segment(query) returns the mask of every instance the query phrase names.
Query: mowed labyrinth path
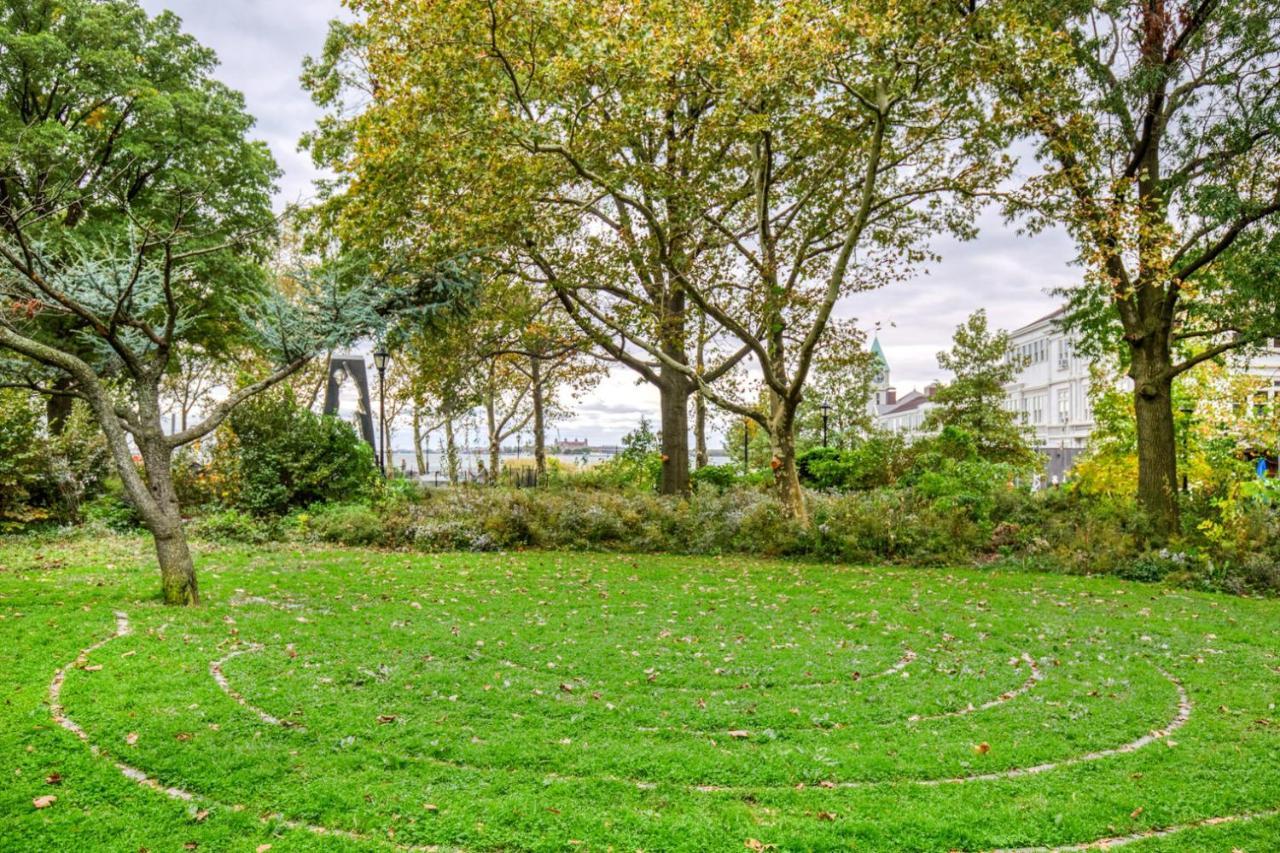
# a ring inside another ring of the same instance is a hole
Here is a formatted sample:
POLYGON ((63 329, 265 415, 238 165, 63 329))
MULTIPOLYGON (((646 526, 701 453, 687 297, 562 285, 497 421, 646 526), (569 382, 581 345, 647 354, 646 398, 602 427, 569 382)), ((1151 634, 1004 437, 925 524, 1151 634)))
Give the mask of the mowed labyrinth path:
POLYGON ((1059 850, 1131 844, 1142 850, 1280 850, 1280 606, 1101 580, 954 571, 865 569, 724 559, 550 554, 428 556, 283 550, 259 555, 229 551, 208 555, 205 607, 180 613, 125 594, 105 595, 75 622, 89 641, 64 660, 47 661, 45 714, 127 784, 201 812, 200 825, 228 819, 281 849, 716 849, 1059 850))

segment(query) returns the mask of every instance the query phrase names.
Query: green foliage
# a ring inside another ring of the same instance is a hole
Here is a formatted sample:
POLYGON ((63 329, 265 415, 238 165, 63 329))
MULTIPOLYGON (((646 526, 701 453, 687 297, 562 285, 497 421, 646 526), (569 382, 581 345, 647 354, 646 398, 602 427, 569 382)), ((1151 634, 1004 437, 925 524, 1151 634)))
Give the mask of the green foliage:
POLYGON ((649 492, 656 491, 661 480, 663 461, 660 451, 660 439, 646 417, 642 417, 637 428, 624 436, 622 440, 622 451, 610 459, 574 476, 573 481, 582 485, 649 492))
POLYGON ((22 390, 0 388, 0 532, 12 532, 33 524, 74 522, 80 520, 82 501, 98 492, 107 461, 103 439, 91 423, 83 406, 75 405, 67 418, 61 435, 49 436, 45 428, 43 399, 22 390))
POLYGON ((118 478, 112 477, 105 484, 105 489, 103 493, 85 504, 83 511, 85 519, 91 524, 97 524, 116 532, 133 532, 142 528, 142 520, 135 507, 125 498, 123 487, 118 478))
POLYGON ((0 389, 0 532, 10 532, 30 523, 48 518, 48 511, 33 505, 31 490, 46 471, 39 433, 40 416, 33 397, 17 391, 0 389))
MULTIPOLYGON (((211 352, 225 352, 237 343, 238 316, 244 302, 261 293, 264 280, 260 266, 275 228, 269 197, 279 171, 266 145, 247 138, 254 120, 245 110, 243 96, 212 78, 217 56, 181 30, 181 21, 170 12, 150 17, 135 0, 70 0, 58 3, 10 4, 0 14, 0 90, 9 94, 0 103, 0 159, 5 173, 25 177, 6 182, 0 206, 9 217, 10 235, 19 230, 51 266, 81 254, 112 254, 142 240, 145 232, 155 237, 179 228, 184 249, 202 252, 188 263, 191 281, 199 280, 199 309, 186 314, 183 337, 201 343, 211 352), (210 251, 230 239, 237 251, 210 251)), ((55 342, 64 324, 51 321, 45 330, 55 342)))
POLYGON ((937 390, 933 398, 934 407, 925 420, 925 429, 953 427, 966 432, 973 437, 978 454, 993 461, 1029 465, 1035 460, 1026 429, 1019 422, 1019 414, 1007 409, 1005 387, 1016 378, 1021 365, 1011 352, 1009 335, 1002 331, 993 332, 989 328, 985 310, 978 310, 956 329, 952 350, 938 353, 939 366, 954 373, 952 381, 937 390))
POLYGON ((192 527, 191 531, 196 537, 217 542, 228 542, 261 545, 278 539, 279 531, 267 520, 256 517, 239 509, 229 508, 216 511, 200 518, 192 527))
POLYGON ((307 525, 312 534, 321 541, 351 546, 371 545, 383 542, 385 538, 385 530, 381 516, 366 504, 341 503, 320 505, 312 508, 308 514, 307 525))
POLYGON ((695 489, 710 489, 722 491, 731 487, 742 479, 741 473, 737 466, 729 464, 721 465, 706 465, 691 472, 691 482, 695 489))
POLYGON ((219 432, 208 476, 218 483, 221 500, 257 516, 282 515, 293 509, 327 501, 354 500, 371 495, 378 479, 372 448, 360 440, 352 426, 336 418, 318 415, 296 404, 290 391, 286 390, 254 399, 238 409, 219 432))
POLYGON ((877 432, 853 440, 851 449, 815 448, 801 455, 799 461, 801 480, 815 489, 840 491, 870 489, 895 483, 910 464, 910 449, 901 436, 893 433, 877 432))

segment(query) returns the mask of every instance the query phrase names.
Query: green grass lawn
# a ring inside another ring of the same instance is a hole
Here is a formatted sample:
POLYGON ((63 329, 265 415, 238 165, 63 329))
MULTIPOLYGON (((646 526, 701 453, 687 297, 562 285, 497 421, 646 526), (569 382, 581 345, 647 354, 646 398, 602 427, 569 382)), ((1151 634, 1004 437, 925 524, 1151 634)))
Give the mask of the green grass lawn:
POLYGON ((334 550, 203 548, 199 556, 205 604, 190 611, 162 607, 145 539, 0 540, 0 850, 273 850, 679 850, 820 849, 963 851, 1060 849, 1172 827, 1175 833, 1133 841, 1135 851, 1275 851, 1280 844, 1280 602, 1236 599, 1107 580, 960 571, 865 569, 750 560, 555 553, 423 555, 334 550), (55 720, 50 684, 65 666, 59 699, 67 720, 55 720))

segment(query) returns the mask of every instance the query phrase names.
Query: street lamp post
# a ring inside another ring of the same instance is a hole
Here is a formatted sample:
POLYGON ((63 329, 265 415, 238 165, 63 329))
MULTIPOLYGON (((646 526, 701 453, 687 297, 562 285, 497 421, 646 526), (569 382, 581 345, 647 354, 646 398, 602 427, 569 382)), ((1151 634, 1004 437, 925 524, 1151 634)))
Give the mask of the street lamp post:
POLYGON ((390 355, 382 346, 372 354, 379 376, 379 444, 378 459, 379 467, 384 477, 387 475, 387 464, 388 460, 386 451, 387 435, 385 416, 385 374, 390 355))
POLYGON ((828 448, 828 423, 831 406, 828 402, 823 402, 821 406, 822 414, 822 444, 823 448, 828 448))

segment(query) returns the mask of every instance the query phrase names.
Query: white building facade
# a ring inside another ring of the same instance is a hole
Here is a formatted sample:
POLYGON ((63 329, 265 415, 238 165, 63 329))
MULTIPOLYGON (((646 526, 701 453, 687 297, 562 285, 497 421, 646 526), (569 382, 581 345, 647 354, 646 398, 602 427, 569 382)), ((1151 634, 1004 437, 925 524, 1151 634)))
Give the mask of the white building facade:
POLYGON ((1022 366, 1013 382, 1006 386, 1006 408, 1021 415, 1022 422, 1031 432, 1033 445, 1048 458, 1047 469, 1051 478, 1063 478, 1085 446, 1094 426, 1093 412, 1090 404, 1090 362, 1078 353, 1074 337, 1058 326, 1065 309, 1060 309, 1010 333, 1010 358, 1017 360, 1022 366))
MULTIPOLYGON (((1066 309, 1060 309, 1010 333, 1010 358, 1017 358, 1022 366, 1014 380, 1006 386, 1006 408, 1019 414, 1031 433, 1032 443, 1047 459, 1046 469, 1049 480, 1062 480, 1085 447, 1095 424, 1090 398, 1091 362, 1078 353, 1074 337, 1058 325, 1066 309)), ((933 384, 923 392, 913 390, 899 398, 892 384, 889 366, 878 340, 873 343, 873 352, 881 362, 871 409, 876 427, 910 437, 922 434, 924 421, 931 407, 933 384)), ((1260 405, 1280 403, 1280 338, 1276 338, 1267 351, 1236 363, 1236 369, 1259 378, 1263 386, 1256 401, 1260 405)), ((1123 376, 1119 387, 1132 388, 1132 381, 1123 376)))

